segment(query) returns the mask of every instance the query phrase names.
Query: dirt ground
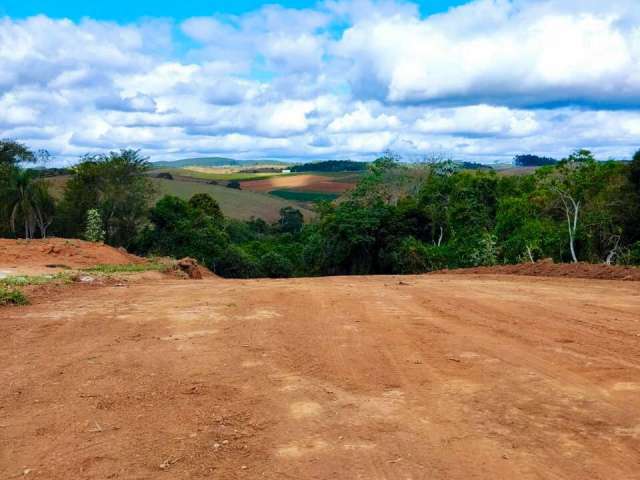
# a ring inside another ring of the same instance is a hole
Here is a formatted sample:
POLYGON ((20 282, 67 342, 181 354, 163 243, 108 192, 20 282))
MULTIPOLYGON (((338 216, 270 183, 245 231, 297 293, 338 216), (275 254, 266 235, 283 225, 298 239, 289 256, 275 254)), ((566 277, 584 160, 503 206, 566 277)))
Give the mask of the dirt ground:
POLYGON ((51 273, 67 269, 78 269, 103 264, 115 264, 119 265, 145 262, 146 260, 128 253, 103 244, 74 239, 51 238, 44 240, 22 240, 0 239, 0 277, 10 275, 35 275, 45 273, 51 273))
POLYGON ((54 291, 31 306, 0 308, 0 478, 73 479, 425 479, 638 479, 640 470, 640 290, 635 282, 490 275, 445 274, 409 277, 346 277, 286 280, 167 280, 96 288, 79 284, 54 291))
POLYGON ((564 263, 558 264, 551 262, 541 261, 534 263, 528 263, 513 265, 504 265, 488 267, 481 267, 453 270, 446 270, 435 272, 435 274, 446 273, 461 274, 465 275, 474 274, 504 274, 534 276, 559 277, 598 279, 633 281, 640 281, 640 268, 634 267, 601 264, 577 263, 564 263))
POLYGON ((266 178, 268 179, 244 181, 240 182, 242 189, 260 192, 268 192, 275 189, 290 188, 294 188, 301 191, 312 191, 332 193, 341 193, 354 187, 354 183, 341 182, 335 181, 330 177, 311 174, 303 174, 299 175, 291 175, 266 178))

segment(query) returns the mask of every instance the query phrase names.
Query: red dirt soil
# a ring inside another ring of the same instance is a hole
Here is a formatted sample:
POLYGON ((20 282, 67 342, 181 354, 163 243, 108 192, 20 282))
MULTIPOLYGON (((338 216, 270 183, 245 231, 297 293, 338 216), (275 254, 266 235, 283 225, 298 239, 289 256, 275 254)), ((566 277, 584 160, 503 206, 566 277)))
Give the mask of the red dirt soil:
POLYGON ((69 479, 283 479, 350 480, 495 479, 632 480, 640 477, 640 290, 631 282, 510 276, 440 275, 399 277, 344 277, 286 280, 169 280, 89 289, 74 285, 28 307, 0 308, 0 478, 69 479))
POLYGON ((299 191, 307 191, 333 193, 341 193, 354 187, 355 183, 340 182, 332 181, 331 177, 327 177, 319 175, 305 174, 300 175, 284 176, 275 177, 259 180, 244 181, 240 182, 242 189, 260 192, 267 192, 278 189, 293 189, 299 191))
POLYGON ((52 270, 47 268, 48 265, 63 266, 70 268, 83 268, 103 264, 123 264, 142 263, 146 260, 123 251, 103 244, 74 239, 66 239, 53 238, 44 240, 20 240, 0 239, 0 270, 8 269, 9 273, 22 273, 20 274, 52 270))
POLYGON ((578 263, 566 264, 557 264, 550 262, 542 261, 535 263, 530 263, 514 265, 507 265, 487 267, 480 267, 452 270, 445 270, 433 273, 440 274, 440 273, 463 274, 500 274, 534 276, 559 277, 594 279, 622 280, 627 281, 640 281, 640 268, 601 264, 578 263))

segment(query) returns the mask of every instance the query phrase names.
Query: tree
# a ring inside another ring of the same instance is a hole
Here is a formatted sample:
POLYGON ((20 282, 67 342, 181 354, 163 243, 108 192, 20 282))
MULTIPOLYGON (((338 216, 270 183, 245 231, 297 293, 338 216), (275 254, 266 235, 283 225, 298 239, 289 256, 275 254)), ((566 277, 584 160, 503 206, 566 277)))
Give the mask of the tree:
POLYGON ((580 149, 575 151, 567 158, 562 160, 563 163, 582 163, 595 162, 596 160, 591 151, 586 149, 580 149))
POLYGON ((293 276, 293 266, 290 260, 274 251, 268 252, 260 258, 260 269, 263 276, 270 278, 285 278, 293 276))
POLYGON ((211 217, 218 221, 222 221, 225 218, 218 203, 215 199, 213 199, 208 193, 200 193, 193 195, 189 201, 189 205, 193 208, 201 212, 206 215, 211 217))
POLYGON ((98 210, 96 209, 90 209, 87 213, 86 227, 84 235, 85 239, 91 242, 103 242, 105 237, 105 232, 103 226, 102 219, 98 210))
POLYGON ((587 197, 586 192, 589 185, 589 174, 593 172, 596 163, 595 159, 590 151, 582 149, 574 152, 567 158, 562 160, 556 168, 543 171, 544 178, 543 183, 551 194, 556 198, 565 218, 569 240, 569 247, 573 263, 579 262, 576 251, 576 239, 578 231, 580 216, 583 203, 587 197))
POLYGON ((281 232, 286 233, 290 233, 295 234, 300 232, 304 224, 303 215, 299 210, 292 207, 285 207, 280 210, 280 218, 278 221, 278 227, 281 232))
POLYGON ((95 155, 85 156, 80 164, 72 168, 71 178, 66 184, 61 208, 63 215, 64 234, 76 237, 84 234, 87 211, 91 209, 97 209, 101 212, 106 234, 105 239, 108 244, 128 247, 134 239, 146 221, 149 203, 154 193, 153 185, 147 175, 149 164, 147 158, 141 156, 138 150, 122 150, 118 152, 111 152, 107 155, 95 155))
POLYGON ((5 170, 8 175, 1 193, 3 204, 5 204, 8 212, 10 229, 14 233, 18 233, 19 224, 26 239, 33 239, 39 229, 41 238, 46 238, 47 229, 52 222, 55 207, 53 199, 49 193, 47 182, 39 177, 34 170, 25 170, 11 166, 5 170))
POLYGON ((152 223, 152 227, 145 230, 142 235, 141 247, 144 251, 160 255, 169 255, 177 258, 186 257, 191 257, 215 270, 217 262, 224 257, 224 253, 229 244, 229 239, 219 222, 207 215, 203 215, 201 211, 190 206, 188 202, 174 196, 163 196, 150 211, 150 219, 152 223))
POLYGON ((34 152, 25 145, 16 141, 4 139, 6 140, 0 140, 0 165, 17 165, 20 163, 36 162, 38 157, 34 152))
POLYGON ((629 167, 630 179, 631 182, 635 188, 637 194, 640 195, 640 149, 634 155, 629 167))

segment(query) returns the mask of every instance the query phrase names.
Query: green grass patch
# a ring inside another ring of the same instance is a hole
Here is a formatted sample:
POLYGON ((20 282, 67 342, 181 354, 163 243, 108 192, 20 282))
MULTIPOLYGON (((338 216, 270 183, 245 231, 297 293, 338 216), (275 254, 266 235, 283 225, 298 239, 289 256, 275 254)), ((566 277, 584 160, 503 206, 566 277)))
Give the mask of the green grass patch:
POLYGON ((269 191, 270 194, 290 201, 305 202, 333 201, 341 195, 336 193, 318 192, 299 191, 293 190, 280 189, 278 190, 269 191))
POLYGON ((64 272, 65 273, 60 273, 48 275, 37 275, 33 276, 27 275, 22 275, 10 276, 0 279, 0 288, 4 288, 19 287, 35 285, 41 285, 59 281, 66 283, 71 281, 71 274, 64 272))
POLYGON ((6 288, 0 285, 0 306, 13 305, 26 305, 29 303, 26 297, 20 290, 13 288, 6 288))
POLYGON ((162 271, 167 269, 169 265, 153 262, 155 263, 127 264, 104 264, 82 269, 82 271, 90 273, 110 274, 123 273, 137 273, 149 271, 162 271))

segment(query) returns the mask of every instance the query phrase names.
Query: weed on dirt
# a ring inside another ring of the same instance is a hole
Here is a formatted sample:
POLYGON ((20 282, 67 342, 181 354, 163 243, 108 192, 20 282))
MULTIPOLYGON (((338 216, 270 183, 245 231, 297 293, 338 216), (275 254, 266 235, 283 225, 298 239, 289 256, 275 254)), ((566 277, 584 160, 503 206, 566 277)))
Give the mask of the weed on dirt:
POLYGON ((20 290, 13 288, 7 288, 0 285, 0 306, 13 305, 27 305, 28 301, 24 294, 20 290))

